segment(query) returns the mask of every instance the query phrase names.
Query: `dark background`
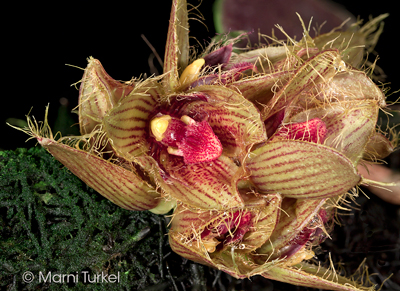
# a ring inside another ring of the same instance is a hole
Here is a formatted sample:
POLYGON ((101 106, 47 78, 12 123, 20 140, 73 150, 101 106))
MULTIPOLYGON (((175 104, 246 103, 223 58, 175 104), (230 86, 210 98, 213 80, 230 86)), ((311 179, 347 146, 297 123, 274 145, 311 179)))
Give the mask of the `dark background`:
MULTIPOLYGON (((33 108, 31 113, 38 120, 43 120, 46 105, 50 102, 49 119, 52 128, 60 108, 60 98, 66 98, 69 102, 69 110, 76 106, 78 101, 78 90, 72 85, 82 78, 83 70, 64 65, 69 64, 82 68, 86 66, 89 55, 100 60, 108 73, 115 79, 125 81, 144 73, 150 74, 148 58, 152 52, 140 36, 144 34, 162 58, 166 40, 171 1, 158 1, 131 1, 127 2, 109 1, 106 5, 96 1, 82 1, 78 4, 71 1, 49 5, 32 2, 27 5, 17 1, 3 11, 2 30, 2 62, 3 76, 1 84, 0 128, 1 132, 0 149, 14 149, 18 147, 30 147, 35 145, 35 141, 24 142, 28 136, 5 125, 7 118, 25 119, 25 115, 33 108)), ((361 196, 359 216, 355 218, 349 217, 343 222, 347 227, 337 227, 332 241, 328 240, 326 249, 336 250, 337 256, 334 261, 340 260, 357 264, 367 255, 371 255, 371 260, 367 262, 372 267, 371 272, 383 272, 374 267, 389 266, 388 274, 383 273, 383 278, 387 277, 399 263, 398 236, 398 225, 400 214, 398 207, 386 204, 376 197, 371 195, 372 201, 361 196)), ((345 1, 335 1, 343 4, 352 14, 366 20, 371 15, 375 17, 381 14, 389 12, 390 16, 385 22, 385 28, 376 49, 380 57, 378 64, 385 72, 392 92, 400 89, 399 74, 399 27, 398 20, 400 16, 396 1, 376 1, 371 4, 361 0, 345 1)), ((205 18, 203 24, 197 21, 190 21, 190 35, 196 37, 199 43, 206 44, 215 33, 212 14, 212 1, 204 0, 199 9, 205 18)), ((190 4, 198 5, 198 0, 188 0, 190 4)), ((400 94, 392 94, 391 100, 396 100, 400 94)), ((393 278, 399 280, 399 273, 395 273, 393 278)), ((299 19, 294 14, 293 21, 297 23, 299 19)), ((191 45, 198 43, 192 39, 191 45)), ((260 279, 255 277, 253 283, 260 279)))
MULTIPOLYGON (((144 73, 150 74, 148 61, 151 51, 141 37, 143 33, 163 59, 171 1, 108 1, 106 5, 96 1, 80 1, 79 5, 69 1, 62 1, 52 4, 14 2, 8 10, 4 10, 2 44, 3 50, 3 79, 1 93, 2 100, 0 124, 2 136, 0 144, 0 149, 10 149, 33 146, 35 142, 24 143, 27 136, 5 125, 7 118, 25 119, 25 115, 33 108, 31 112, 38 120, 43 120, 45 106, 50 102, 50 125, 53 126, 60 105, 59 100, 63 97, 69 99, 69 110, 77 105, 78 91, 72 84, 78 82, 81 78, 84 71, 64 64, 69 64, 84 68, 89 56, 99 59, 107 71, 114 79, 127 81, 144 73)), ((375 1, 371 6, 364 1, 340 1, 352 14, 368 20, 369 15, 376 16, 387 12, 392 13, 385 22, 385 29, 376 48, 380 56, 378 63, 388 76, 387 81, 392 83, 392 91, 400 89, 400 84, 397 80, 399 67, 398 36, 398 18, 400 14, 395 1, 375 1)), ((190 21, 190 35, 196 37, 201 44, 206 44, 215 33, 212 15, 212 1, 204 0, 199 9, 205 18, 203 24, 198 21, 190 21)), ((191 4, 198 5, 200 1, 190 0, 191 4)), ((297 16, 293 15, 293 21, 298 22, 297 16)), ((192 45, 197 43, 192 39, 192 45)))

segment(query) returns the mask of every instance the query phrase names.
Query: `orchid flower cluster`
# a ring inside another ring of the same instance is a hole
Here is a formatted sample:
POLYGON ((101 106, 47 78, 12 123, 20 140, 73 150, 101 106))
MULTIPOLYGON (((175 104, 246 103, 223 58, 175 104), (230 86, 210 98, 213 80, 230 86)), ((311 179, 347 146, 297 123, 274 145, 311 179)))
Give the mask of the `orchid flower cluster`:
POLYGON ((326 268, 316 263, 313 249, 329 236, 339 203, 354 194, 358 185, 372 182, 359 175, 357 169, 364 161, 382 159, 393 151, 393 144, 377 127, 378 112, 386 106, 384 93, 360 67, 363 61, 365 47, 372 45, 380 33, 379 24, 385 16, 374 19, 355 31, 333 32, 312 39, 305 30, 302 40, 275 41, 272 45, 237 52, 234 39, 213 43, 198 57, 189 61, 188 24, 186 0, 173 0, 165 54, 163 75, 122 83, 111 78, 98 60, 90 58, 82 79, 79 92, 79 120, 81 136, 60 138, 55 140, 46 122, 40 126, 30 118, 28 132, 59 161, 91 187, 120 207, 138 211, 149 210, 160 215, 173 211, 168 241, 175 252, 186 258, 221 270, 237 278, 247 278, 255 275, 299 285, 332 290, 373 290, 373 286, 365 287, 355 279, 339 276, 331 266, 326 268))

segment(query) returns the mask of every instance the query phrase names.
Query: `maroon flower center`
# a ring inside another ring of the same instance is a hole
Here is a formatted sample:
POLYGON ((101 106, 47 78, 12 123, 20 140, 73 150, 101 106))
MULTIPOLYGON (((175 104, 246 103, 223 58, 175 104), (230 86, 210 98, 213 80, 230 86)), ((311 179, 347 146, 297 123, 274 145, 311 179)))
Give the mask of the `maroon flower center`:
POLYGON ((168 153, 173 155, 182 156, 186 164, 193 164, 203 162, 207 162, 215 160, 221 155, 223 150, 221 142, 215 134, 207 121, 197 122, 188 116, 184 115, 180 118, 172 117, 169 115, 158 114, 150 123, 151 132, 156 141, 167 147, 168 153))
POLYGON ((212 224, 205 228, 201 234, 201 238, 208 251, 211 253, 215 251, 222 249, 224 245, 234 244, 242 240, 244 235, 248 232, 251 226, 251 212, 244 213, 239 211, 236 211, 224 219, 223 220, 219 220, 217 225, 212 224))

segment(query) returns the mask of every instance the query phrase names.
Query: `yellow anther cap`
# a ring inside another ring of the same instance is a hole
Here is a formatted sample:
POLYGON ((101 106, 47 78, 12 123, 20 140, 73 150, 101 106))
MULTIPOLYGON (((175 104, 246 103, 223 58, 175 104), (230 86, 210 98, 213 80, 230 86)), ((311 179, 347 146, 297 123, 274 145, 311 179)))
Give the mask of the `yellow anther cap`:
POLYGON ((167 115, 162 115, 164 116, 157 117, 152 120, 151 119, 150 125, 151 131, 157 141, 161 141, 163 139, 163 135, 167 129, 169 124, 170 119, 171 121, 171 116, 167 115))
POLYGON ((184 71, 182 73, 179 81, 181 86, 192 82, 196 80, 201 70, 201 69, 205 63, 205 60, 201 58, 196 60, 186 67, 184 71))

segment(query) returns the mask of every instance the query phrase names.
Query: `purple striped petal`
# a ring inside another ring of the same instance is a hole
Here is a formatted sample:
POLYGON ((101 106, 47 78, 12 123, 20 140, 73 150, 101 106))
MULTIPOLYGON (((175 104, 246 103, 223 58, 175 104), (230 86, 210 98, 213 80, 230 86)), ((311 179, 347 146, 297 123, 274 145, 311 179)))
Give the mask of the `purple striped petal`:
POLYGON ((241 159, 246 152, 249 146, 266 140, 266 134, 264 125, 261 121, 259 112, 252 103, 245 99, 239 94, 232 90, 219 86, 200 86, 189 92, 193 94, 199 93, 207 96, 207 102, 203 101, 192 102, 183 107, 181 111, 181 115, 187 115, 198 121, 206 120, 212 128, 215 134, 221 142, 224 148, 224 154, 230 156, 240 156, 241 159))
POLYGON ((192 164, 212 161, 217 159, 222 153, 223 148, 220 141, 213 132, 212 128, 210 126, 205 120, 201 122, 195 122, 192 124, 187 125, 185 135, 177 144, 178 147, 182 152, 185 164, 192 164))
POLYGON ((301 140, 316 143, 323 143, 326 137, 326 124, 319 118, 314 118, 303 122, 294 123, 282 126, 275 134, 271 139, 272 140, 284 139, 301 140))
POLYGON ((104 130, 111 142, 113 148, 117 154, 127 160, 132 161, 134 158, 147 152, 148 148, 149 122, 150 117, 155 114, 155 111, 158 104, 159 96, 156 82, 145 85, 144 84, 120 101, 118 105, 111 110, 103 119, 104 130))

